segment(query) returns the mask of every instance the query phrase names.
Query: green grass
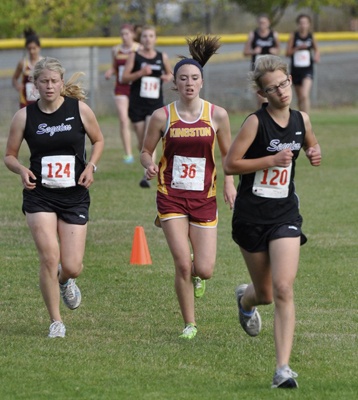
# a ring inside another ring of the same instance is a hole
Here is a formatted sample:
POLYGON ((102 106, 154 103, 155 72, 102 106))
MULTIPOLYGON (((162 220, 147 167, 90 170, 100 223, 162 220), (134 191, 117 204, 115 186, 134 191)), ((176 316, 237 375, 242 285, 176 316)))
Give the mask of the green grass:
MULTIPOLYGON (((249 278, 238 248, 231 239, 230 231, 231 213, 223 202, 220 189, 218 198, 220 219, 217 263, 213 279, 208 283, 206 295, 195 303, 199 331, 195 341, 183 342, 177 338, 183 326, 174 290, 174 267, 162 231, 153 225, 155 214, 155 189, 143 190, 138 185, 143 169, 138 165, 126 166, 121 161, 122 152, 116 118, 101 119, 100 123, 106 139, 106 148, 91 192, 92 202, 84 271, 78 280, 83 296, 83 303, 78 310, 71 312, 61 304, 62 315, 67 328, 66 339, 47 339, 49 321, 38 285, 38 262, 35 248, 21 211, 21 188, 19 178, 2 167, 0 171, 1 188, 0 231, 1 289, 0 300, 0 395, 1 399, 194 399, 351 399, 357 396, 358 267, 358 191, 357 178, 358 122, 357 111, 352 109, 313 111, 311 119, 323 152, 323 162, 321 168, 312 168, 302 154, 299 159, 296 180, 308 243, 302 247, 300 267, 295 286, 297 321, 291 367, 298 372, 300 388, 296 391, 277 391, 270 389, 275 360, 273 340, 273 306, 260 307, 264 328, 258 338, 249 338, 238 325, 234 293, 235 286, 249 278), (139 225, 144 227, 153 263, 149 266, 134 266, 129 263, 134 230, 139 225)), ((234 136, 245 116, 231 115, 234 136)), ((3 152, 7 127, 1 127, 0 143, 3 152)), ((25 144, 21 156, 25 160, 27 156, 25 144)), ((219 181, 222 187, 222 174, 220 170, 219 181)))

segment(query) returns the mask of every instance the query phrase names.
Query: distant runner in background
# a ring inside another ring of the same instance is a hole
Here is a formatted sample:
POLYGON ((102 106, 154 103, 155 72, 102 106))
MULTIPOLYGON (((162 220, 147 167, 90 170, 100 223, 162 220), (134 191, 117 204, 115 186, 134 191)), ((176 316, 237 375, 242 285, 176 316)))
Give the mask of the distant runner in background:
POLYGON ((297 97, 299 110, 309 113, 310 111, 310 94, 312 86, 314 74, 314 63, 318 63, 320 60, 320 53, 315 39, 311 31, 311 16, 304 14, 300 14, 295 20, 299 29, 290 35, 287 45, 286 55, 291 58, 291 74, 293 83, 297 97))
POLYGON ((134 41, 135 32, 134 31, 134 27, 130 24, 123 24, 120 29, 120 34, 122 41, 122 43, 112 48, 112 67, 106 71, 105 76, 106 79, 110 79, 112 75, 115 75, 116 81, 114 91, 114 98, 119 120, 119 128, 125 154, 123 158, 124 163, 129 164, 134 163, 134 158, 132 152, 130 121, 128 116, 130 89, 130 84, 126 83, 123 83, 122 77, 125 63, 129 55, 130 54, 138 50, 140 44, 134 41))
POLYGON ((30 78, 35 64, 42 58, 40 54, 41 50, 40 40, 37 34, 31 28, 24 30, 26 55, 18 63, 12 78, 12 86, 19 92, 20 98, 20 108, 26 107, 26 106, 35 102, 39 98, 38 92, 30 78))
MULTIPOLYGON (((137 52, 129 54, 124 70, 122 79, 124 83, 132 83, 130 93, 129 116, 134 128, 138 141, 138 150, 142 151, 145 130, 150 117, 155 110, 164 106, 163 93, 163 83, 168 82, 172 79, 172 74, 169 59, 166 53, 161 53, 155 49, 156 41, 156 31, 154 26, 146 25, 142 27, 141 38, 141 47, 137 52)), ((139 184, 143 188, 150 188, 150 183, 144 175, 139 184)))
MULTIPOLYGON (((248 39, 244 47, 244 56, 251 56, 251 70, 253 70, 255 65, 255 61, 261 57, 259 56, 270 54, 275 55, 279 55, 280 49, 280 44, 279 37, 277 32, 272 30, 270 26, 270 21, 269 17, 265 14, 260 14, 257 19, 257 28, 249 33, 248 39)), ((256 93, 257 97, 258 105, 259 107, 263 102, 267 102, 265 98, 256 93)))

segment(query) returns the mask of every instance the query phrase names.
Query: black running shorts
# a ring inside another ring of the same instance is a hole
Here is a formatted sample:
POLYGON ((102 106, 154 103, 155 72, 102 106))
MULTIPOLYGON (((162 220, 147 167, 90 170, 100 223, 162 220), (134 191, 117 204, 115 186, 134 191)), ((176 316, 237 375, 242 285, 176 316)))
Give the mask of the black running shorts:
POLYGON ((76 189, 70 194, 67 190, 59 191, 45 188, 41 189, 36 188, 35 190, 23 190, 23 204, 22 209, 23 213, 50 212, 56 213, 58 218, 69 224, 80 225, 84 225, 88 222, 90 201, 89 191, 84 188, 76 189))
POLYGON ((296 221, 288 222, 277 224, 255 224, 250 222, 240 221, 236 219, 232 221, 232 238, 240 247, 249 252, 261 252, 268 251, 269 242, 276 239, 287 237, 301 237, 301 245, 305 244, 308 240, 301 230, 302 222, 302 218, 300 215, 296 221))

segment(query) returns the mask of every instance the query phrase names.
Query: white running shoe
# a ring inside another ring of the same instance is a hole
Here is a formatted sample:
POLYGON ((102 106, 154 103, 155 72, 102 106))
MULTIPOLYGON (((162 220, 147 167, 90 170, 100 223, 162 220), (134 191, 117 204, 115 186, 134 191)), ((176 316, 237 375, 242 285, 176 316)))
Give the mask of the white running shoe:
POLYGON ((248 335, 253 337, 258 335, 261 330, 261 318, 256 308, 254 308, 252 315, 248 316, 244 314, 240 304, 240 301, 243 296, 245 291, 248 286, 247 284, 242 284, 236 288, 235 292, 238 308, 238 312, 239 320, 240 324, 244 330, 248 335))
POLYGON ((48 338, 54 338, 58 337, 63 338, 65 337, 66 329, 64 324, 60 321, 55 321, 50 325, 49 330, 48 338))
MULTIPOLYGON (((60 289, 60 293, 64 303, 69 309, 73 310, 79 307, 79 306, 81 302, 81 294, 80 290, 77 285, 76 286, 75 279, 70 278, 66 284, 63 284, 59 283, 60 289)), ((58 276, 59 278, 62 268, 61 264, 60 263, 58 266, 58 276)))
POLYGON ((73 310, 79 307, 79 306, 81 302, 81 292, 77 285, 76 286, 75 279, 70 278, 66 284, 60 284, 59 283, 61 296, 65 305, 70 309, 73 310))
POLYGON ((296 380, 294 379, 298 377, 298 375, 296 372, 292 371, 288 365, 286 365, 276 370, 273 379, 272 388, 276 388, 293 389, 298 388, 298 384, 296 380))

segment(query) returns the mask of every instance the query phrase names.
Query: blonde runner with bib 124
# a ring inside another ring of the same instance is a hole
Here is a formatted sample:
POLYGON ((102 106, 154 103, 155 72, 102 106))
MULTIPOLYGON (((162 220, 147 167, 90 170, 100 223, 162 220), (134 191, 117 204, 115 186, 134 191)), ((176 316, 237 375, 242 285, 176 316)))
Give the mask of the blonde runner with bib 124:
POLYGON ((33 82, 39 93, 39 99, 34 103, 22 108, 14 115, 10 128, 4 161, 8 169, 21 177, 23 188, 23 200, 22 209, 31 232, 38 252, 40 268, 40 288, 50 319, 49 338, 63 338, 66 334, 66 328, 60 312, 60 297, 69 309, 73 310, 79 307, 82 299, 81 292, 76 282, 82 271, 90 204, 89 187, 94 183, 94 174, 104 146, 103 136, 96 118, 92 110, 84 101, 86 96, 79 80, 82 73, 76 73, 65 83, 64 78, 64 69, 58 59, 47 57, 36 62, 33 71, 33 82), (25 140, 30 150, 30 163, 29 167, 22 164, 19 158, 20 147, 25 140), (91 153, 87 159, 86 150, 86 137, 91 143, 91 153))

